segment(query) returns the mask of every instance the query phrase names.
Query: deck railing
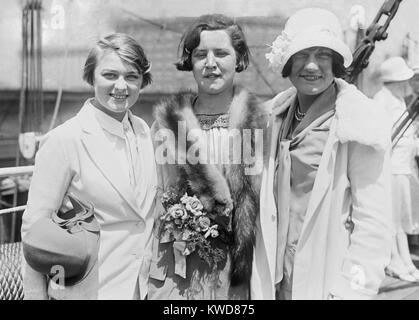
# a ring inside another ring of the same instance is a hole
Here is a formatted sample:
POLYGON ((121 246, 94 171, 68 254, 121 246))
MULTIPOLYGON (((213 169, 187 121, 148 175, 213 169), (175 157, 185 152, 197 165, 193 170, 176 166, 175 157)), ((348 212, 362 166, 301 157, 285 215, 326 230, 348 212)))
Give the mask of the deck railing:
MULTIPOLYGON (((34 166, 23 166, 19 167, 0 168, 0 178, 9 177, 13 177, 25 175, 32 174, 34 166)), ((18 212, 23 211, 26 209, 26 205, 22 205, 24 206, 19 206, 0 210, 0 215, 18 212)))
POLYGON ((22 175, 31 174, 33 173, 34 166, 22 166, 20 167, 16 167, 0 168, 0 178, 8 177, 13 176, 18 176, 22 175))

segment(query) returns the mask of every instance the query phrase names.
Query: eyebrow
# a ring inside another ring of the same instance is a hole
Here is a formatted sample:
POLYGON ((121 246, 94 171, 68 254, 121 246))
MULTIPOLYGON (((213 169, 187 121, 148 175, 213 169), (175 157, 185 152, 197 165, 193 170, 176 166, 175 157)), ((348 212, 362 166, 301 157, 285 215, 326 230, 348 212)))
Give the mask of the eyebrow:
MULTIPOLYGON (((215 48, 211 50, 215 51, 229 51, 229 49, 227 48, 215 48)), ((206 52, 209 50, 207 49, 200 49, 196 48, 195 50, 194 48, 194 52, 206 52)))
MULTIPOLYGON (((102 72, 110 72, 119 73, 119 71, 114 69, 104 69, 100 72, 104 73, 102 72)), ((127 74, 136 74, 140 75, 140 73, 136 70, 134 71, 129 71, 125 73, 127 74)))

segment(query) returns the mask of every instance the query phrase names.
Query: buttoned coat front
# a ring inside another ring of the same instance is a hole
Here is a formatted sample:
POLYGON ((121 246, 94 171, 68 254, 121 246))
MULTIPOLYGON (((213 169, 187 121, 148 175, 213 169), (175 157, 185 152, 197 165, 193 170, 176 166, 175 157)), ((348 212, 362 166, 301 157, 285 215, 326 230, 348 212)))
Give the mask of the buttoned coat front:
MULTIPOLYGON (((29 228, 40 218, 50 216, 53 211, 60 209, 65 193, 70 192, 83 202, 94 204, 96 218, 100 225, 100 245, 97 263, 87 278, 78 284, 61 289, 51 285, 47 288, 45 278, 24 262, 23 269, 25 298, 45 299, 47 290, 50 297, 58 299, 132 299, 142 263, 149 264, 151 257, 151 248, 144 248, 145 243, 150 243, 154 219, 154 209, 157 178, 150 131, 146 123, 138 117, 131 116, 134 131, 138 134, 139 146, 143 161, 142 191, 136 196, 127 178, 123 173, 110 145, 93 113, 92 105, 87 101, 80 112, 74 117, 47 134, 37 154, 34 172, 29 193, 28 206, 23 216, 22 231, 23 240, 29 228)), ((140 280, 146 288, 147 279, 142 279, 140 274, 140 280)), ((141 292, 142 297, 147 292, 141 292)))
MULTIPOLYGON (((344 299, 372 298, 376 293, 385 276, 384 270, 390 259, 391 226, 391 174, 389 154, 391 124, 382 107, 377 105, 352 86, 341 80, 336 79, 338 90, 335 113, 316 177, 295 255, 292 295, 292 299, 325 299, 331 294, 344 299), (345 228, 345 223, 350 215, 355 226, 352 232, 345 228)), ((265 161, 261 188, 260 219, 257 223, 257 236, 251 283, 251 295, 253 299, 275 299, 275 282, 279 282, 282 278, 283 254, 285 249, 289 217, 277 211, 274 194, 275 157, 277 152, 278 137, 283 112, 291 105, 289 100, 286 104, 274 109, 269 126, 270 134, 270 154, 265 161)))

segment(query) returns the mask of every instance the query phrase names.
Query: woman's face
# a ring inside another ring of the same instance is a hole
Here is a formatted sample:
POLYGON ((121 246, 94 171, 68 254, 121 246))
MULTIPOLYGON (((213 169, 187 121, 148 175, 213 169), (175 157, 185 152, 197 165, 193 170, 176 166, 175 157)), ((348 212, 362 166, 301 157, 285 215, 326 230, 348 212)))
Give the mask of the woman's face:
POLYGON ((291 69, 290 80, 300 94, 309 95, 317 95, 323 92, 330 86, 334 79, 334 75, 332 69, 332 50, 324 47, 313 47, 311 48, 305 49, 298 52, 292 56, 292 65, 291 69))
POLYGON ((233 87, 233 82, 236 71, 236 53, 232 45, 230 37, 225 30, 215 30, 211 31, 202 31, 200 35, 200 44, 193 50, 192 55, 193 74, 198 86, 199 92, 203 92, 209 94, 218 94, 233 87))
POLYGON ((413 92, 417 95, 419 95, 419 74, 415 74, 410 80, 409 82, 413 92))
POLYGON ((109 51, 105 51, 100 58, 94 72, 94 84, 95 98, 96 102, 95 106, 114 118, 119 119, 138 99, 141 88, 143 77, 139 73, 135 67, 121 60, 115 52, 109 51))

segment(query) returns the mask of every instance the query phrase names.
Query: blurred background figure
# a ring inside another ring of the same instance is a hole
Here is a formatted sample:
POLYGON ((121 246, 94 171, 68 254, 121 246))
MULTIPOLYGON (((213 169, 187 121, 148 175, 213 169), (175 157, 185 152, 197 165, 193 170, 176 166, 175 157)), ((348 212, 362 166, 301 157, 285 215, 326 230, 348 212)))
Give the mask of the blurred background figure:
MULTIPOLYGON (((411 185, 414 177, 413 165, 413 161, 415 153, 415 142, 414 129, 411 125, 405 132, 398 142, 393 148, 391 162, 392 160, 392 206, 394 230, 391 261, 386 270, 387 274, 405 281, 415 282, 419 280, 419 270, 417 270, 411 259, 406 234, 418 233, 418 225, 413 218, 415 213, 412 207, 413 196, 411 192, 411 185)), ((390 116, 395 127, 406 110, 406 102, 404 100, 408 93, 409 87, 409 80, 413 78, 414 73, 407 65, 403 58, 399 57, 391 57, 383 62, 380 68, 381 79, 383 83, 383 87, 374 97, 386 110, 390 116)))
POLYGON ((412 78, 410 79, 409 80, 409 84, 412 91, 405 99, 406 105, 409 105, 413 98, 419 96, 419 64, 412 67, 412 70, 414 74, 412 78))
MULTIPOLYGON (((412 198, 413 202, 412 208, 419 208, 419 144, 419 118, 417 118, 412 124, 414 132, 415 140, 415 149, 414 164, 413 171, 414 169, 414 174, 411 178, 413 182, 411 186, 412 194, 416 195, 412 198)), ((405 99, 406 104, 408 107, 412 100, 418 96, 419 96, 419 64, 412 66, 412 68, 414 75, 409 81, 411 92, 405 99)), ((409 248, 412 254, 413 253, 419 252, 419 231, 416 230, 415 234, 407 234, 408 238, 409 248)))
MULTIPOLYGON (((409 80, 409 82, 411 90, 411 94, 410 94, 405 98, 405 102, 407 106, 411 103, 412 100, 418 96, 419 96, 419 64, 412 67, 412 69, 414 73, 413 77, 409 80)), ((417 167, 414 169, 418 170, 417 169, 419 165, 419 139, 418 139, 415 139, 416 145, 416 153, 415 158, 417 167)), ((415 135, 416 138, 418 138, 419 136, 419 119, 416 119, 413 124, 415 135)))

